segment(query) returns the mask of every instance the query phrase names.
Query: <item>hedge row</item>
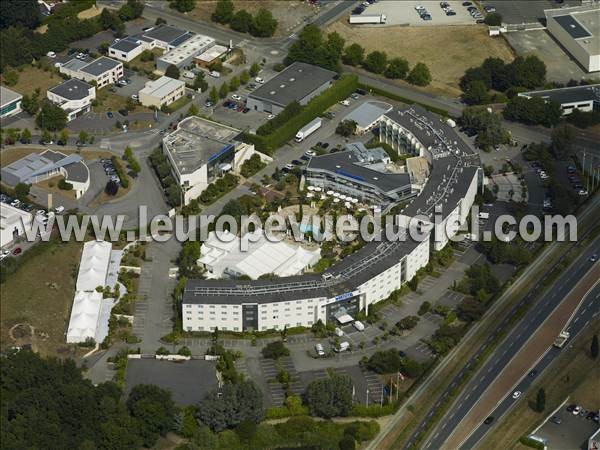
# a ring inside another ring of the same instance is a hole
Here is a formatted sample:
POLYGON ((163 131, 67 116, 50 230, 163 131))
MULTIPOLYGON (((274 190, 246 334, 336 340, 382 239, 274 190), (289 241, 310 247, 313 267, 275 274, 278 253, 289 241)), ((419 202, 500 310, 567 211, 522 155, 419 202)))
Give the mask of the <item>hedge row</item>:
POLYGON ((439 108, 407 98, 373 86, 363 83, 359 83, 359 88, 364 90, 369 91, 375 94, 386 97, 393 100, 398 101, 409 104, 417 104, 434 113, 447 117, 451 117, 448 111, 441 108, 439 108))
POLYGON ((128 188, 129 184, 129 179, 126 173, 121 162, 116 156, 112 156, 111 158, 112 164, 120 180, 121 184, 121 185, 124 189, 128 188))
POLYGON ((274 118, 275 123, 280 123, 279 127, 273 129, 271 133, 262 136, 245 133, 242 135, 244 142, 254 144, 257 150, 271 155, 278 148, 294 137, 298 130, 315 118, 319 116, 329 108, 335 104, 351 95, 358 87, 358 79, 356 75, 344 75, 340 79, 333 83, 331 87, 313 99, 306 105, 302 106, 298 114, 291 116, 288 121, 282 122, 274 118))

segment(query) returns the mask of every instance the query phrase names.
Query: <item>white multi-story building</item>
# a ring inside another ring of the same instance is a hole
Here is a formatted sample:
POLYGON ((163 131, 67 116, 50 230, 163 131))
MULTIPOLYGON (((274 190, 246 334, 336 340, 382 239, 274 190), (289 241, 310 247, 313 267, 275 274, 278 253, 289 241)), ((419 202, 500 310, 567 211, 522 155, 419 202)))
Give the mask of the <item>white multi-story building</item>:
POLYGON ((163 76, 158 79, 146 82, 145 87, 139 91, 139 102, 143 105, 149 107, 155 107, 159 109, 163 106, 167 106, 181 98, 185 95, 185 82, 165 76, 163 76))
POLYGON ((52 88, 47 91, 47 98, 56 105, 61 107, 67 114, 67 120, 70 121, 90 111, 92 102, 96 97, 95 87, 79 79, 73 78, 62 83, 52 88))
POLYGON ((24 235, 26 229, 30 229, 32 221, 32 214, 9 205, 1 201, 0 206, 0 247, 4 248, 12 243, 19 237, 24 235))
POLYGON ((90 83, 94 82, 97 88, 101 88, 109 84, 113 84, 123 77, 123 66, 122 62, 103 56, 91 61, 83 60, 74 58, 60 67, 60 72, 72 78, 77 78, 90 83))
POLYGON ((236 280, 188 280, 182 299, 183 331, 210 331, 216 328, 232 331, 279 329, 298 326, 308 327, 320 320, 325 323, 340 320, 345 316, 354 316, 360 311, 368 312, 370 306, 385 299, 392 293, 414 277, 418 270, 428 265, 431 250, 440 250, 458 230, 454 227, 449 228, 449 235, 441 232, 448 223, 462 223, 466 220, 481 181, 481 174, 478 157, 442 119, 417 106, 385 115, 380 121, 381 139, 399 152, 415 154, 426 159, 431 169, 424 171, 427 181, 419 185, 419 192, 397 217, 404 226, 401 239, 375 241, 367 243, 358 251, 344 258, 322 274, 308 274, 265 280, 244 281, 236 280), (407 232, 408 227, 430 231, 420 240, 411 239, 407 232), (407 220, 416 217, 419 223, 411 224, 407 220), (437 222, 434 213, 442 217, 437 222))

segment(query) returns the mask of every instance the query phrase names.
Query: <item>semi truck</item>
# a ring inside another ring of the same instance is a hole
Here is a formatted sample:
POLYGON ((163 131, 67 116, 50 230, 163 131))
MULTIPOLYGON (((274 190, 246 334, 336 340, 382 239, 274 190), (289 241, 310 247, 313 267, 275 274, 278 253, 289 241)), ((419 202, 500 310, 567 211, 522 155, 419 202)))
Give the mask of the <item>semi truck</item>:
POLYGON ((295 137, 295 142, 301 142, 307 137, 321 127, 322 123, 321 118, 316 118, 300 129, 297 133, 295 137))
POLYGON ((385 14, 378 14, 364 15, 366 14, 354 15, 355 14, 349 16, 349 24, 386 24, 387 18, 385 14))
POLYGON ((562 348, 570 337, 570 333, 566 331, 561 331, 556 339, 553 344, 555 348, 562 348))

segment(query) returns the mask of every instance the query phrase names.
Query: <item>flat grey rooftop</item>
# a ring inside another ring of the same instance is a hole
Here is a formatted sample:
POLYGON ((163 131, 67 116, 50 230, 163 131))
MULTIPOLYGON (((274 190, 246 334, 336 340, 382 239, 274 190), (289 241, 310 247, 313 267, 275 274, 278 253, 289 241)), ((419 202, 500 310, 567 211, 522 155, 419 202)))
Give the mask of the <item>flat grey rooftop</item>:
POLYGON ((122 39, 118 42, 112 45, 111 46, 110 48, 120 51, 125 52, 129 52, 133 50, 141 45, 137 40, 137 39, 129 37, 130 38, 126 38, 122 39))
POLYGON ((100 75, 122 64, 121 62, 107 57, 100 57, 80 69, 83 72, 96 76, 100 75))
POLYGON ((560 104, 569 103, 593 101, 600 102, 600 84, 594 84, 596 85, 578 86, 555 89, 536 91, 523 92, 521 95, 529 97, 540 97, 548 100, 555 101, 560 104))
POLYGON ((92 86, 84 81, 74 78, 72 78, 48 90, 55 94, 68 100, 80 100, 87 97, 89 94, 89 90, 92 86))
POLYGON ((64 68, 77 72, 87 65, 92 61, 91 58, 87 58, 84 60, 74 58, 63 64, 64 68))
POLYGON ((196 404, 210 392, 218 387, 216 375, 216 365, 215 361, 193 360, 178 362, 174 362, 152 359, 129 359, 125 379, 125 396, 129 395, 133 387, 139 384, 153 384, 159 387, 171 391, 174 402, 180 406, 184 406, 196 404))
POLYGON ((265 100, 281 106, 285 106, 295 101, 301 100, 326 83, 334 79, 337 75, 335 72, 316 66, 300 62, 295 62, 283 70, 270 80, 251 93, 249 97, 261 100, 265 100))
POLYGON ((392 110, 392 105, 384 102, 376 101, 368 101, 363 103, 348 114, 343 120, 350 120, 356 122, 359 128, 365 128, 369 126, 384 114, 392 110))
POLYGON ((144 36, 151 38, 151 39, 169 43, 171 45, 177 45, 192 36, 190 32, 168 25, 159 25, 143 33, 144 36))
POLYGON ((239 135, 240 131, 230 127, 198 117, 192 116, 179 123, 178 129, 166 136, 163 140, 164 147, 171 155, 177 166, 178 171, 183 174, 194 172, 208 162, 209 158, 213 155, 217 154, 229 146, 238 144, 234 137, 239 135))

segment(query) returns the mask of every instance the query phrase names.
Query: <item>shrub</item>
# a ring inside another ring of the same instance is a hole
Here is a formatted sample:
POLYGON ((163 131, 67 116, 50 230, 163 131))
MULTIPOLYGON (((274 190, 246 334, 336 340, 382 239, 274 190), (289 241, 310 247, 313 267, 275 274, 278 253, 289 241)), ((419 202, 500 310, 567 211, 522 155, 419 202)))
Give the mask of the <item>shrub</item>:
POLYGON ((73 189, 73 185, 65 180, 66 179, 62 178, 58 181, 58 188, 62 190, 66 190, 68 191, 73 189))
POLYGON ((264 358, 271 359, 277 359, 283 356, 287 356, 290 354, 289 349, 287 349, 282 341, 277 341, 267 344, 262 350, 262 354, 264 358))

